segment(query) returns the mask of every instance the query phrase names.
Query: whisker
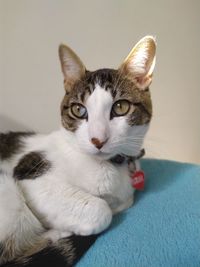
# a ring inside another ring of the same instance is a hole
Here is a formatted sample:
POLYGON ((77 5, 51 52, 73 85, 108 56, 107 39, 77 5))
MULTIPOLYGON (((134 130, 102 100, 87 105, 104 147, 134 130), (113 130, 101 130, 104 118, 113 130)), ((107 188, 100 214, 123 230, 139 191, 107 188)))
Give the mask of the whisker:
POLYGON ((38 169, 42 167, 46 162, 43 160, 40 161, 34 166, 30 169, 24 174, 25 176, 29 175, 32 171, 36 169, 36 173, 39 173, 37 172, 38 170, 38 169))
POLYGON ((114 90, 116 90, 117 86, 119 86, 117 87, 121 86, 128 76, 129 75, 125 75, 124 71, 125 65, 121 65, 123 66, 119 69, 119 74, 118 78, 115 83, 114 86, 114 90), (120 84, 119 83, 120 80, 122 76, 124 76, 120 84))
MULTIPOLYGON (((124 65, 121 70, 120 68, 118 79, 117 77, 117 79, 114 85, 114 89, 115 91, 117 87, 121 77, 122 77, 123 72, 124 68, 124 65)), ((123 81, 123 80, 122 79, 122 81, 123 81)))
POLYGON ((45 164, 45 162, 42 162, 38 167, 36 170, 35 175, 36 177, 38 175, 40 170, 45 164))
POLYGON ((140 142, 144 140, 143 139, 139 139, 131 140, 124 139, 124 140, 113 141, 109 143, 111 144, 120 143, 118 144, 127 143, 142 143, 140 142))
POLYGON ((118 139, 120 138, 116 138, 110 141, 114 142, 116 141, 120 142, 124 140, 128 140, 126 141, 132 140, 130 141, 134 140, 133 141, 137 140, 135 141, 139 140, 143 140, 145 138, 143 136, 139 137, 135 137, 127 138, 129 137, 125 138, 127 137, 122 138, 118 139))

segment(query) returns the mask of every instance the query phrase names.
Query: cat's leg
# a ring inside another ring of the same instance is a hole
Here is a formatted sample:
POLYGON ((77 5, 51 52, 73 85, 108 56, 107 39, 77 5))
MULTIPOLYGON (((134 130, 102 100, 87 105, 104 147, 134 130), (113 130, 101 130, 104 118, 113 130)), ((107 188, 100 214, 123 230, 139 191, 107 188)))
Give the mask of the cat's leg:
POLYGON ((77 214, 77 212, 75 212, 71 218, 74 224, 72 228, 73 232, 78 235, 86 235, 97 234, 101 232, 107 228, 110 224, 112 219, 112 212, 106 201, 97 197, 91 196, 83 203, 81 200, 79 204, 80 208, 77 214), (80 212, 82 213, 78 214, 80 212))
POLYGON ((53 234, 54 238, 58 233, 58 236, 66 232, 67 234, 72 233, 79 235, 85 235, 98 234, 107 228, 111 222, 112 218, 112 212, 106 201, 81 190, 80 188, 67 184, 47 182, 46 179, 41 177, 37 182, 33 181, 28 181, 22 182, 21 186, 29 205, 33 211, 46 227, 57 230, 53 234))
POLYGON ((14 179, 10 175, 4 174, 0 172, 0 265, 5 262, 23 254, 31 248, 35 246, 41 247, 46 245, 48 241, 41 238, 42 234, 45 230, 41 224, 26 205, 26 202, 14 179))

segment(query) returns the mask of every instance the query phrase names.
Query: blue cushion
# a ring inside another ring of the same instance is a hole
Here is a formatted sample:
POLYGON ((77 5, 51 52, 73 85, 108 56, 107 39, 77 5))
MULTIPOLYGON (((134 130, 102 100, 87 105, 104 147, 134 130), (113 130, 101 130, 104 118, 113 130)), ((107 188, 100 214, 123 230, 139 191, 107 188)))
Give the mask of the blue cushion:
POLYGON ((76 267, 84 267, 88 266, 93 267, 159 267, 200 267, 200 166, 161 160, 152 160, 144 159, 142 162, 142 167, 145 172, 146 180, 145 191, 136 193, 134 206, 128 210, 114 217, 112 226, 98 238, 96 242, 80 261, 76 267))

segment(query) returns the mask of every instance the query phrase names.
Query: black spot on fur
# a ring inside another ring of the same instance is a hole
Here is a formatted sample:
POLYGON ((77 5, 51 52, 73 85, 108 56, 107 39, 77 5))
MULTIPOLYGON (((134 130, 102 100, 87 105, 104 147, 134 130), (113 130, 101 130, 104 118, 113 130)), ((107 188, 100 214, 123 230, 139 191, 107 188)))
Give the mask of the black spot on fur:
POLYGON ((46 248, 30 257, 25 258, 19 261, 14 261, 1 265, 1 267, 47 267, 45 266, 52 267, 70 267, 74 266, 79 261, 81 257, 91 246, 95 241, 99 235, 83 236, 74 236, 76 235, 66 238, 60 240, 54 244, 46 248))
POLYGON ((33 256, 23 259, 24 260, 14 261, 14 260, 1 265, 1 267, 46 267, 44 266, 53 267, 68 267, 72 265, 68 265, 67 260, 67 258, 63 256, 59 249, 56 249, 52 247, 50 247, 45 249, 44 249, 33 256))
POLYGON ((32 135, 35 133, 21 132, 10 132, 8 133, 0 133, 0 158, 1 160, 5 160, 11 157, 15 154, 19 152, 23 147, 23 143, 22 138, 24 138, 32 135))
POLYGON ((13 175, 15 179, 21 180, 26 179, 34 179, 42 175, 48 171, 51 167, 51 163, 45 158, 45 154, 42 152, 31 152, 27 154, 20 159, 17 165, 14 169, 13 175))

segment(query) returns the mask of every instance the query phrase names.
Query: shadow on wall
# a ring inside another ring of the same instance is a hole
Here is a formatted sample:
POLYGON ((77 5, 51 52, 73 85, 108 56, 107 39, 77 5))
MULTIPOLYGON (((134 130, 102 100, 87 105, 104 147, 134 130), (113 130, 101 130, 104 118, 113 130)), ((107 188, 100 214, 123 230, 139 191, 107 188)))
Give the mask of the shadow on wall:
POLYGON ((24 125, 4 115, 0 114, 0 132, 13 131, 30 131, 30 129, 24 125))

